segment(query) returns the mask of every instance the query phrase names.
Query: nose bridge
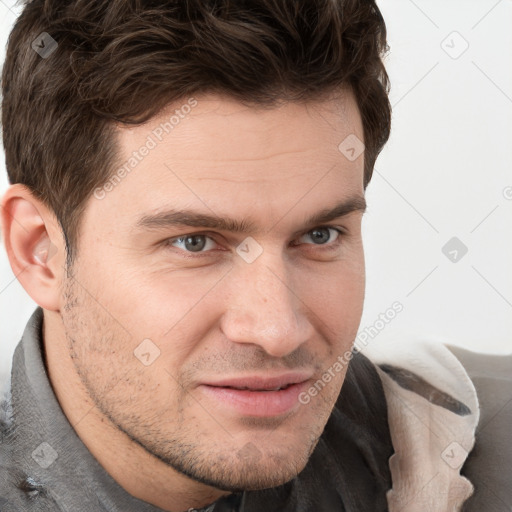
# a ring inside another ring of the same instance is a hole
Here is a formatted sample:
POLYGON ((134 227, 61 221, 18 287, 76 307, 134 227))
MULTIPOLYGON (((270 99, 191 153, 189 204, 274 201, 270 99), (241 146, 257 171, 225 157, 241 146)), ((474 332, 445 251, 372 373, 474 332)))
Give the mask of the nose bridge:
POLYGON ((236 269, 232 278, 236 280, 233 294, 223 321, 223 330, 225 334, 232 342, 257 344, 272 356, 282 356, 292 352, 311 336, 311 326, 302 313, 301 302, 292 287, 285 264, 279 257, 268 253, 250 264, 244 262, 236 269))

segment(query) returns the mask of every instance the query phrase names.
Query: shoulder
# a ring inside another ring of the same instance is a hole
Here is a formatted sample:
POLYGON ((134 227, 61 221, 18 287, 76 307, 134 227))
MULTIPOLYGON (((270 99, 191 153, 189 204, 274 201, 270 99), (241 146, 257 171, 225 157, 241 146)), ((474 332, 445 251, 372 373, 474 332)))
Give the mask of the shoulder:
POLYGON ((2 444, 7 435, 8 428, 12 420, 12 413, 10 397, 10 376, 6 375, 0 374, 0 444, 2 444))
POLYGON ((484 510, 500 512, 509 510, 512 498, 512 355, 490 355, 471 352, 457 347, 449 346, 450 350, 462 364, 473 382, 480 402, 480 417, 476 432, 476 442, 462 470, 475 486, 475 493, 465 506, 468 512, 484 510))
POLYGON ((376 366, 384 387, 388 411, 388 418, 394 453, 389 462, 393 483, 388 495, 390 511, 406 508, 411 512, 430 510, 459 510, 474 492, 474 484, 460 471, 475 444, 475 434, 480 415, 479 403, 474 384, 460 361, 444 344, 418 339, 388 340, 369 346, 365 353, 376 366))
POLYGON ((369 346, 366 354, 378 369, 386 394, 390 427, 395 453, 390 461, 393 479, 393 488, 388 497, 393 511, 393 502, 413 495, 415 488, 422 490, 414 495, 420 511, 426 509, 425 503, 437 510, 450 505, 454 510, 453 503, 433 503, 441 495, 456 497, 464 512, 475 512, 483 510, 495 512, 508 512, 512 497, 512 428, 512 355, 499 356, 476 353, 436 342, 409 340, 389 340, 369 346))
POLYGON ((10 479, 13 471, 9 464, 11 459, 12 419, 12 412, 10 400, 10 393, 8 387, 8 383, 10 379, 5 378, 0 381, 2 384, 0 387, 0 511, 4 512, 17 512, 19 509, 15 507, 9 500, 12 493, 12 483, 10 479))

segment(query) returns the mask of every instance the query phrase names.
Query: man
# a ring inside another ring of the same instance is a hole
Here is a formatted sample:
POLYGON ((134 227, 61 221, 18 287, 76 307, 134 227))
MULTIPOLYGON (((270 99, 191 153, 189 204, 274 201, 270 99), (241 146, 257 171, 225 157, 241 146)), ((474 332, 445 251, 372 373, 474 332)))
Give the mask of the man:
POLYGON ((416 346, 429 365, 414 365, 415 348, 389 350, 370 361, 354 347, 364 299, 364 262, 361 229, 366 190, 377 156, 389 136, 390 112, 387 76, 382 63, 387 31, 374 2, 266 2, 81 0, 28 2, 11 34, 3 74, 3 133, 10 187, 2 199, 2 231, 7 254, 16 277, 38 305, 14 354, 9 399, 5 402, 0 449, 0 510, 11 511, 337 511, 460 510, 479 510, 487 488, 497 497, 495 510, 506 510, 507 491, 490 479, 478 495, 482 465, 473 458, 476 428, 481 415, 475 389, 460 361, 444 347, 416 346))

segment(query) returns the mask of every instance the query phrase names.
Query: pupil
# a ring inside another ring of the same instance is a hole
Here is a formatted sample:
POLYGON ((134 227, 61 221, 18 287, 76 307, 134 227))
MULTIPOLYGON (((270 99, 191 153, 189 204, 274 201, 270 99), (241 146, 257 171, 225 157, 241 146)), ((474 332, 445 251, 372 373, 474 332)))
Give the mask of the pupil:
POLYGON ((315 239, 321 243, 324 243, 328 241, 329 237, 329 232, 327 228, 319 228, 321 229, 316 229, 312 231, 312 235, 315 239), (316 236, 319 234, 320 232, 320 236, 316 236))
POLYGON ((190 236, 185 239, 185 246, 190 250, 195 252, 199 251, 203 249, 205 245, 205 241, 203 236, 201 235, 196 235, 194 236, 190 236))

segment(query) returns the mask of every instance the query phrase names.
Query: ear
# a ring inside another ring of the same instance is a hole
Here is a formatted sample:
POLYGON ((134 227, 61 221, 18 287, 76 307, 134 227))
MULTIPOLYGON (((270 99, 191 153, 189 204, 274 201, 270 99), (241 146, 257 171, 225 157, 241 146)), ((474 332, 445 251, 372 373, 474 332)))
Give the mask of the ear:
POLYGON ((60 225, 53 212, 34 196, 26 186, 19 184, 15 184, 10 186, 2 198, 1 209, 1 216, 3 240, 12 270, 20 283, 33 300, 44 309, 58 312, 60 308, 60 292, 65 272, 65 244, 60 225))

